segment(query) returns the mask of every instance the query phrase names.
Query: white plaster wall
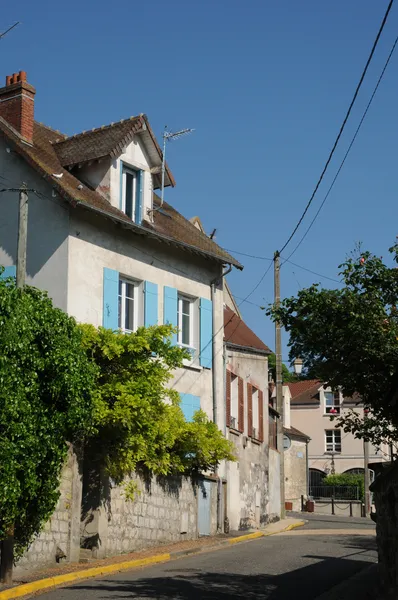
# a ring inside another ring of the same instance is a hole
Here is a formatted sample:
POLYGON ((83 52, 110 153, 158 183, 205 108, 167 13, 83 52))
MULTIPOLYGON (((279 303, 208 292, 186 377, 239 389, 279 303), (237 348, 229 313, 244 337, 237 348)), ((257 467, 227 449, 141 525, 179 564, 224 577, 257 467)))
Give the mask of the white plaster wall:
MULTIPOLYGON (((29 192, 28 231, 27 248, 27 284, 34 286, 47 291, 57 307, 66 310, 67 298, 68 240, 69 228, 69 206, 58 197, 53 198, 51 186, 42 178, 22 159, 15 152, 7 153, 5 148, 9 145, 0 136, 0 175, 6 179, 1 181, 1 187, 18 187, 24 182, 39 193, 40 198, 34 192, 29 192)), ((1 193, 0 228, 0 266, 11 266, 16 264, 17 241, 18 231, 18 212, 19 196, 17 192, 1 193)))
MULTIPOLYGON (((158 284, 158 315, 159 323, 163 323, 163 286, 171 286, 194 297, 211 299, 210 283, 220 268, 183 251, 174 250, 166 245, 148 241, 147 239, 115 226, 99 217, 93 216, 78 208, 71 213, 69 249, 68 294, 68 312, 80 322, 86 322, 98 326, 102 325, 103 305, 103 268, 108 267, 139 281, 148 281, 158 284)), ((212 418, 212 371, 208 369, 187 367, 176 371, 172 383, 179 392, 200 396, 202 409, 212 418)), ((223 405, 223 380, 222 376, 223 360, 223 289, 217 289, 215 296, 216 317, 214 342, 216 355, 215 366, 222 375, 216 380, 219 399, 218 424, 223 431, 225 420, 223 405)))
POLYGON ((285 486, 285 500, 293 502, 293 510, 300 510, 301 506, 301 495, 305 495, 307 492, 307 479, 306 456, 306 443, 302 440, 291 438, 291 445, 289 449, 284 451, 284 464, 285 486))

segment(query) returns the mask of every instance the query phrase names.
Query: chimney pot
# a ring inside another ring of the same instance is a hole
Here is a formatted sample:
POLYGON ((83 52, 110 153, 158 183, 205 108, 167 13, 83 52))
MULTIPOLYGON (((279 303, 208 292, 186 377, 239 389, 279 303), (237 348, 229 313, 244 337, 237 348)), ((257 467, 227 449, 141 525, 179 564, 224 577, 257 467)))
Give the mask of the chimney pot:
POLYGON ((18 81, 18 74, 16 73, 14 73, 12 77, 12 84, 16 84, 18 81))
POLYGON ((22 83, 22 81, 26 81, 27 79, 27 75, 25 71, 20 71, 19 74, 19 79, 22 83))
POLYGON ((7 77, 6 75, 6 86, 12 85, 11 84, 12 76, 8 75, 7 77))

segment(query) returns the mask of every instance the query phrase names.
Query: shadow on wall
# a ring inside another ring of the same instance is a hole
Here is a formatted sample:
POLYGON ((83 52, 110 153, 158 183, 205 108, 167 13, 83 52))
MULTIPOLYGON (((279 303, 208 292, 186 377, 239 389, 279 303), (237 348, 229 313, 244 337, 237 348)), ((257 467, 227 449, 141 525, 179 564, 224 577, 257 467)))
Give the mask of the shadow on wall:
MULTIPOLYGON (((368 561, 316 557, 320 561, 309 566, 279 575, 261 574, 250 575, 226 572, 208 571, 180 567, 171 568, 155 567, 157 572, 161 568, 165 575, 158 577, 142 577, 131 574, 132 580, 122 579, 120 575, 114 580, 109 579, 90 583, 86 585, 75 585, 71 590, 63 590, 63 599, 75 597, 80 590, 94 598, 127 598, 168 600, 178 598, 182 600, 193 600, 206 598, 206 600, 226 600, 246 598, 256 600, 285 600, 292 597, 312 600, 343 580, 354 575, 370 564, 368 561)), ((216 557, 215 563, 219 562, 216 557)))

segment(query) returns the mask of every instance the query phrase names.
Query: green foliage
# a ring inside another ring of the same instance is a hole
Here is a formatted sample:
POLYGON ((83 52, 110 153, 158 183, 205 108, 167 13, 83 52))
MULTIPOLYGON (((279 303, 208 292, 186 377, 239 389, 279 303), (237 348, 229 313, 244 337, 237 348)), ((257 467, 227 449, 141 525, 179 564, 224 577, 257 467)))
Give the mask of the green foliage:
MULTIPOLYGON (((358 394, 365 406, 370 408, 375 419, 387 425, 383 434, 388 435, 390 425, 398 426, 398 312, 396 306, 398 295, 398 269, 386 265, 382 259, 359 249, 357 253, 348 258, 341 266, 342 289, 324 289, 316 285, 300 290, 297 296, 285 299, 278 310, 273 306, 267 311, 274 319, 278 318, 290 336, 290 358, 301 357, 312 375, 327 383, 334 389, 340 386, 345 396, 358 394)), ((398 263, 398 244, 389 249, 394 261, 398 263)), ((361 427, 359 423, 352 422, 353 432, 361 435, 361 427)), ((347 428, 352 427, 347 420, 347 428)))
POLYGON ((326 476, 322 481, 322 485, 329 486, 341 486, 358 487, 360 491, 360 499, 364 499, 364 476, 360 474, 341 473, 343 474, 335 474, 326 476))
POLYGON ((200 411, 196 414, 193 423, 187 423, 179 406, 180 400, 178 392, 169 386, 173 370, 181 366, 187 352, 171 344, 170 339, 173 329, 167 325, 142 328, 128 335, 88 325, 81 325, 84 336, 84 348, 97 365, 98 373, 95 394, 95 421, 96 433, 90 441, 88 450, 93 459, 105 464, 108 473, 118 484, 138 470, 159 475, 166 475, 174 473, 190 473, 216 468, 220 460, 233 460, 231 445, 213 423, 200 411))
POLYGON ((91 388, 94 382, 94 370, 82 346, 82 335, 74 320, 55 307, 45 293, 27 286, 23 291, 16 288, 12 278, 0 282, 0 539, 4 537, 9 528, 14 526, 16 556, 20 555, 54 510, 58 499, 59 476, 67 453, 67 441, 72 442, 82 439, 92 427, 91 388))
MULTIPOLYGON (((283 362, 282 364, 282 379, 283 383, 286 383, 299 381, 299 377, 294 373, 290 372, 287 367, 283 362)), ((273 353, 271 353, 268 358, 268 366, 272 373, 272 377, 275 382, 276 380, 276 355, 273 353)))

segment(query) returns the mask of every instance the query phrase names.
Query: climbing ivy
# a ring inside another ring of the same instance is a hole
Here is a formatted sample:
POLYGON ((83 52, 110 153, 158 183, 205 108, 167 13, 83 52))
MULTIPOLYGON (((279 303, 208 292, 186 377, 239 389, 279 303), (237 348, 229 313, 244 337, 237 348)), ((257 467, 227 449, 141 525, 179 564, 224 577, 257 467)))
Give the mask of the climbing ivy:
MULTIPOLYGON (((95 366, 89 360, 82 345, 82 333, 74 320, 55 307, 45 293, 29 286, 23 290, 17 289, 12 278, 0 280, 0 539, 4 538, 8 530, 14 526, 16 556, 20 555, 54 510, 59 496, 59 477, 67 452, 67 442, 79 440, 92 431, 92 405, 91 392, 94 381, 95 366)), ((3 270, 0 266, 0 277, 3 270)))

